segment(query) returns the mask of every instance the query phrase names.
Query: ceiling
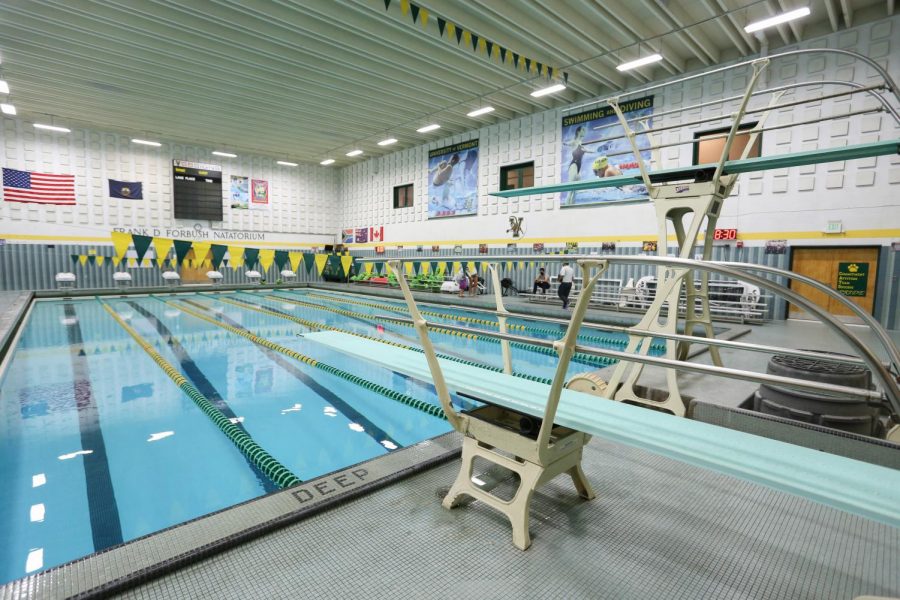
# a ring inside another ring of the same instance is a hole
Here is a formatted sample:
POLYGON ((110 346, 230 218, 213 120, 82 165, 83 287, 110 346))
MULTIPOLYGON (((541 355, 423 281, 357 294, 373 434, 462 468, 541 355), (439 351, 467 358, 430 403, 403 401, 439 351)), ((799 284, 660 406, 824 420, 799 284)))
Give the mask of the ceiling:
POLYGON ((0 5, 0 49, 2 77, 11 87, 11 101, 26 121, 101 128, 143 138, 204 145, 235 153, 248 152, 305 163, 335 157, 337 166, 464 132, 487 124, 594 97, 759 52, 760 41, 742 30, 749 22, 802 6, 811 7, 810 17, 765 31, 769 50, 894 14, 895 0, 425 0, 417 3, 430 13, 426 26, 401 13, 401 0, 393 0, 386 11, 385 0, 195 0, 187 3, 149 0, 4 0, 0 5), (568 90, 548 97, 532 98, 529 93, 547 82, 457 43, 455 36, 439 35, 437 16, 519 54, 568 72, 568 90), (665 57, 661 63, 622 74, 614 66, 637 57, 639 41, 641 55, 655 49, 665 57), (466 113, 487 103, 497 109, 484 117, 469 118, 466 113), (422 135, 414 130, 431 122, 442 124, 440 130, 422 135), (399 143, 381 148, 375 142, 390 136, 399 143), (365 154, 349 159, 345 152, 358 148, 365 154))

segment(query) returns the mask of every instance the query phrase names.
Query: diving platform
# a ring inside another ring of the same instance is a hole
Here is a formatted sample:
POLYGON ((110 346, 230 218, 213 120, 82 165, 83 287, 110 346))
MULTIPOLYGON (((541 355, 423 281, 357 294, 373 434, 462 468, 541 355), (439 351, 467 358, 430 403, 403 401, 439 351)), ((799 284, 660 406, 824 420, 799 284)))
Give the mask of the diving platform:
MULTIPOLYGON (((570 430, 643 449, 690 464, 760 484, 896 527, 900 527, 900 472, 883 467, 819 451, 618 402, 585 392, 563 389, 555 411, 547 411, 550 385, 455 362, 438 359, 447 388, 496 407, 531 417, 536 423, 551 417, 556 431, 570 430)), ((422 381, 432 382, 432 372, 425 354, 338 332, 304 333, 304 339, 323 345, 352 359, 369 362, 422 381)), ((470 415, 462 434, 479 427, 477 419, 470 415)), ((553 447, 555 436, 551 436, 549 445, 553 447)), ((525 464, 518 457, 510 459, 525 464)), ((537 447, 539 440, 530 440, 537 447)))

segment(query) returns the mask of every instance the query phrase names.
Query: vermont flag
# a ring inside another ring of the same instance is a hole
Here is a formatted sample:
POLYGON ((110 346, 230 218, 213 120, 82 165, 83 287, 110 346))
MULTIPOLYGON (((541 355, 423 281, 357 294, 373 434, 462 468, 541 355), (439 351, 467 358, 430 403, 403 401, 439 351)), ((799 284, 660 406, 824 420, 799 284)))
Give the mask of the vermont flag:
POLYGON ((142 182, 136 182, 120 181, 112 179, 109 179, 109 196, 113 198, 132 199, 143 199, 142 190, 142 182))

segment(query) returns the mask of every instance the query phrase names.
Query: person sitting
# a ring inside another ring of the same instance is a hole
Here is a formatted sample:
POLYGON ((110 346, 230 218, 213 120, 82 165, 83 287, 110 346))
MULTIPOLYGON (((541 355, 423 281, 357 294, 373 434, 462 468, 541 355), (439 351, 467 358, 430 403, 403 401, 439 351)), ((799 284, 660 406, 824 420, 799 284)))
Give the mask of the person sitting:
POLYGON ((532 294, 536 294, 539 287, 543 296, 550 287, 550 282, 544 268, 540 268, 537 276, 534 281, 533 289, 532 294))

